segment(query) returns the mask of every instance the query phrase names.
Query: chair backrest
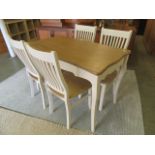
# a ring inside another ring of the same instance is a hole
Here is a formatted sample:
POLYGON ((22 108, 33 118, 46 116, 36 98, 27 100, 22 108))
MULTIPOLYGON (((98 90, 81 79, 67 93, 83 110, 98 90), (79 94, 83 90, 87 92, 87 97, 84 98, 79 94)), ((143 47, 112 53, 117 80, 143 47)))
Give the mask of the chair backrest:
POLYGON ((27 71, 32 75, 30 76, 38 77, 39 74, 38 73, 31 61, 28 56, 27 51, 26 52, 23 42, 24 41, 20 41, 14 40, 13 39, 9 37, 10 43, 12 48, 15 53, 25 66, 27 71))
POLYGON ((132 33, 131 29, 130 31, 115 30, 111 29, 102 28, 101 30, 100 43, 101 44, 107 45, 111 47, 117 48, 126 49, 128 48, 132 33))
POLYGON ((90 26, 80 25, 76 24, 75 26, 74 37, 76 39, 88 41, 94 42, 96 34, 96 31, 97 27, 95 26, 90 26))
POLYGON ((25 47, 27 50, 29 56, 32 62, 39 73, 44 79, 45 84, 54 92, 55 92, 61 96, 66 97, 64 96, 68 95, 68 88, 63 76, 59 65, 58 58, 56 52, 52 51, 51 53, 46 53, 48 52, 41 51, 34 49, 31 47, 26 43, 24 43, 25 47))

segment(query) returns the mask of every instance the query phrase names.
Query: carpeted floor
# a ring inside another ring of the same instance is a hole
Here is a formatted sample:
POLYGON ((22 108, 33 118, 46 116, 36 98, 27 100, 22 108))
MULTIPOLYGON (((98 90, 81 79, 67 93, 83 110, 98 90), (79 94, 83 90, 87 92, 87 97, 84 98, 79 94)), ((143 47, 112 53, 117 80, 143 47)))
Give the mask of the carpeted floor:
POLYGON ((73 129, 68 130, 63 126, 59 124, 57 124, 44 120, 33 117, 28 116, 20 113, 8 110, 4 108, 0 108, 0 134, 7 135, 46 135, 85 135, 92 134, 89 132, 85 132, 75 129, 71 128, 73 129))
POLYGON ((135 46, 129 62, 128 65, 129 68, 135 70, 136 75, 140 93, 142 107, 143 115, 144 126, 145 134, 154 135, 155 133, 155 91, 155 53, 151 55, 152 54, 149 54, 144 45, 144 40, 143 36, 137 36, 135 42, 135 46))
MULTIPOLYGON (((110 86, 106 96, 104 110, 101 112, 97 112, 97 126, 95 134, 144 134, 143 122, 141 108, 140 98, 136 79, 134 71, 128 71, 125 76, 122 82, 119 93, 118 102, 115 106, 112 103, 111 89, 110 86)), ((33 98, 30 97, 30 92, 24 69, 22 69, 14 75, 4 81, 0 83, 0 106, 9 109, 32 116, 57 123, 58 124, 63 124, 58 127, 61 128, 61 126, 66 124, 65 109, 63 104, 60 100, 56 98, 54 99, 56 108, 56 110, 51 116, 48 112, 48 110, 42 110, 41 99, 40 93, 33 98)), ((72 127, 81 131, 81 133, 88 133, 90 129, 90 112, 87 106, 87 98, 83 104, 78 105, 75 109, 72 110, 72 127)), ((18 129, 14 134, 23 134, 18 129)), ((54 132, 50 132, 53 133, 59 134, 60 133, 54 132)), ((68 133, 65 130, 64 134, 68 133)), ((32 130, 32 134, 36 134, 33 132, 32 130)), ((74 99, 74 101, 78 99, 74 99)), ((46 133, 49 134, 49 132, 46 133)), ((21 129, 22 130, 22 126, 21 129)))

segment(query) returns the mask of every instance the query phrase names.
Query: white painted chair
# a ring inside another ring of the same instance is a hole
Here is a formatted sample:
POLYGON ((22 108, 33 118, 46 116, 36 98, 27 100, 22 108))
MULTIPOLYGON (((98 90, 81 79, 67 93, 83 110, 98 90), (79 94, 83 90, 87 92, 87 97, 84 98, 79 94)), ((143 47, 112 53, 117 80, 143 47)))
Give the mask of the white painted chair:
POLYGON ((54 95, 64 101, 66 110, 67 128, 68 130, 70 127, 70 119, 71 119, 70 115, 70 111, 71 107, 73 104, 70 103, 70 99, 71 99, 76 96, 77 96, 82 93, 88 91, 88 90, 91 86, 91 85, 88 81, 81 78, 79 78, 75 76, 71 73, 64 71, 62 72, 59 65, 58 58, 56 52, 53 51, 50 53, 45 52, 36 50, 31 47, 27 44, 25 43, 26 48, 30 57, 32 61, 32 62, 38 71, 40 75, 44 78, 45 88, 46 88, 49 102, 49 109, 51 114, 54 111, 52 95, 54 95))
MULTIPOLYGON (((115 48, 127 49, 129 45, 132 34, 132 32, 131 30, 129 31, 115 30, 103 28, 101 29, 100 44, 101 44, 109 46, 115 48)), ((128 56, 124 58, 124 62, 120 69, 120 70, 117 71, 108 76, 103 82, 102 80, 101 87, 100 101, 99 106, 99 111, 101 111, 103 107, 104 103, 105 92, 106 90, 107 84, 113 81, 113 103, 115 104, 117 100, 117 95, 120 84, 123 77, 127 69, 127 66, 128 56)))
POLYGON ((31 95, 32 97, 36 95, 35 94, 38 90, 40 88, 41 93, 42 97, 42 102, 44 110, 46 107, 44 94, 43 87, 43 82, 42 84, 41 79, 37 71, 29 58, 24 46, 23 41, 21 41, 13 40, 13 39, 9 37, 10 43, 12 48, 15 53, 25 66, 27 75, 28 77, 29 85, 30 83, 31 95), (39 85, 39 88, 38 87, 39 85))
POLYGON ((95 41, 96 31, 97 27, 95 26, 90 26, 80 25, 76 24, 75 27, 74 33, 74 37, 75 39, 89 41, 94 42, 95 41))

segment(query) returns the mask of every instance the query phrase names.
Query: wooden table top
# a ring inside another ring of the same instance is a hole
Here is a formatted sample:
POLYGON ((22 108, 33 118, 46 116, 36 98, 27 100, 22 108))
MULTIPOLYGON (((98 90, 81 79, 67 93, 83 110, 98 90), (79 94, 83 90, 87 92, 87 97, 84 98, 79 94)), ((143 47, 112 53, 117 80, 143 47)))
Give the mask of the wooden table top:
POLYGON ((56 51, 60 60, 62 60, 77 66, 86 70, 96 75, 100 74, 104 71, 110 66, 116 63, 122 58, 127 55, 130 54, 130 50, 125 50, 113 48, 103 45, 101 45, 97 43, 93 43, 85 41, 76 40, 72 38, 57 37, 53 37, 53 38, 42 40, 33 41, 29 42, 29 45, 34 48, 38 50, 45 51, 45 52, 56 51))

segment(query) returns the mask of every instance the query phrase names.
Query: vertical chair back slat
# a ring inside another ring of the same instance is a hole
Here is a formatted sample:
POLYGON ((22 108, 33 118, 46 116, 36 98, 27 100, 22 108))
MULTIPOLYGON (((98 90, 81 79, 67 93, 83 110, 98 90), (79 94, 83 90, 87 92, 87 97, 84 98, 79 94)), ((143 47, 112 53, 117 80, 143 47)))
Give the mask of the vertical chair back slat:
POLYGON ((117 48, 119 40, 119 37, 115 37, 115 41, 113 43, 112 47, 117 48))
POLYGON ((88 41, 94 42, 96 34, 96 26, 91 26, 77 25, 76 23, 75 28, 74 38, 76 39, 88 41))
POLYGON ((117 45, 116 48, 120 48, 122 40, 121 36, 120 38, 119 36, 119 40, 117 45))
POLYGON ((113 39, 111 46, 114 47, 115 47, 115 45, 117 38, 116 37, 114 38, 113 39))
POLYGON ((110 37, 109 45, 112 46, 113 40, 114 38, 112 36, 108 36, 110 37))
POLYGON ((109 45, 110 37, 111 36, 107 36, 106 46, 107 45, 109 45))
POLYGON ((44 78, 45 82, 46 85, 53 90, 61 94, 66 95, 68 91, 68 88, 61 71, 60 68, 57 57, 56 52, 52 51, 51 53, 48 53, 41 51, 36 50, 31 47, 27 44, 25 42, 25 46, 28 52, 28 54, 32 62, 41 76, 44 78))

